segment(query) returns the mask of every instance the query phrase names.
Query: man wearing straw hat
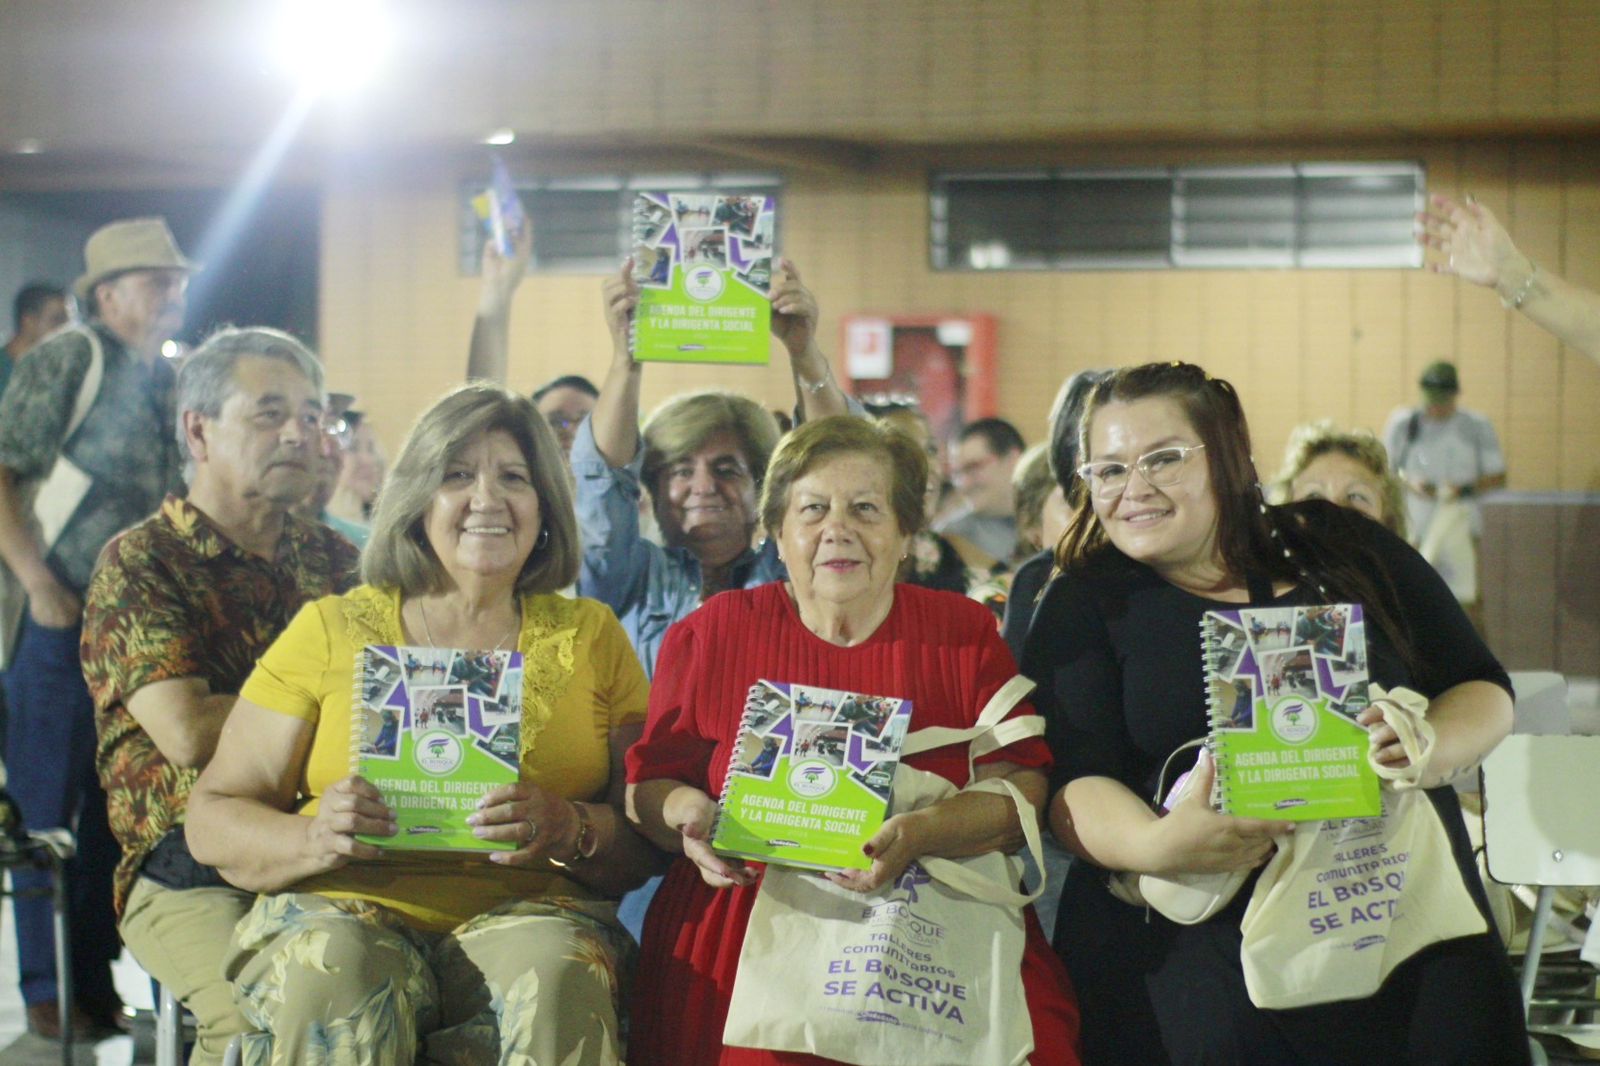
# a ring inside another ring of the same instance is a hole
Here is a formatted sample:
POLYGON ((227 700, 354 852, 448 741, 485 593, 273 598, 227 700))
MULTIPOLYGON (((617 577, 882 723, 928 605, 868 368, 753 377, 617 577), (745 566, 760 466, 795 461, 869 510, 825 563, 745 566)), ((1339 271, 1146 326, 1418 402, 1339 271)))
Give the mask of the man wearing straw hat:
MULTIPOLYGON (((76 832, 78 855, 68 868, 72 937, 71 970, 78 1005, 72 1027, 80 1036, 108 1035, 118 1027, 121 1007, 108 968, 119 949, 110 893, 119 850, 107 824, 106 798, 95 776, 93 705, 80 669, 79 641, 83 596, 100 549, 117 533, 154 512, 168 492, 182 492, 181 460, 174 429, 173 371, 162 357, 162 347, 182 325, 187 279, 197 268, 179 249, 164 219, 147 218, 116 221, 94 232, 85 244, 85 272, 73 285, 88 325, 60 331, 16 364, 0 409, 0 656, 10 717, 6 748, 9 787, 29 829, 68 827, 76 832)), ((47 1036, 59 1033, 49 899, 15 900, 21 985, 31 1031, 47 1036)), ((47 883, 36 873, 14 872, 17 888, 47 883)))

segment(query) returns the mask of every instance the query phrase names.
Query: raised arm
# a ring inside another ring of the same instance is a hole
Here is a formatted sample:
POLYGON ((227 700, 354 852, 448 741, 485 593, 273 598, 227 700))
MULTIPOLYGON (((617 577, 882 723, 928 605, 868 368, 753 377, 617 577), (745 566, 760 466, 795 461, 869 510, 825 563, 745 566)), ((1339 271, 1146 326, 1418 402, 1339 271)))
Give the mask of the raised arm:
POLYGON ((634 259, 630 256, 623 261, 620 271, 606 279, 602 288, 603 309, 612 341, 612 359, 590 418, 596 445, 610 467, 619 468, 631 462, 639 447, 639 413, 642 366, 633 359, 629 344, 632 315, 639 302, 639 287, 633 276, 634 259))
POLYGON ((506 384, 509 355, 509 323, 512 298, 524 275, 532 250, 532 225, 525 220, 514 236, 514 253, 509 259, 504 256, 493 238, 485 242, 481 265, 482 280, 478 311, 475 319, 469 347, 467 379, 487 379, 500 384, 506 384))
POLYGON ((375 786, 356 775, 341 779, 323 792, 314 817, 294 813, 293 808, 314 735, 314 725, 241 699, 228 717, 212 760, 197 780, 189 798, 186 832, 191 851, 198 862, 217 867, 229 882, 248 891, 267 893, 281 890, 309 877, 341 866, 353 859, 376 859, 381 849, 358 841, 355 834, 392 835, 398 827, 375 786))
POLYGON ((849 413, 845 396, 834 377, 829 363, 816 341, 819 312, 815 297, 802 283, 794 263, 783 258, 774 277, 770 298, 772 305, 771 332, 784 346, 789 356, 801 418, 806 421, 849 413))
POLYGON ((1465 203, 1439 193, 1431 196, 1428 210, 1418 216, 1420 241, 1435 254, 1429 265, 1434 272, 1454 275, 1478 285, 1494 289, 1506 305, 1516 309, 1561 340, 1600 362, 1600 294, 1569 282, 1531 260, 1516 248, 1508 232, 1487 208, 1469 197, 1465 203))

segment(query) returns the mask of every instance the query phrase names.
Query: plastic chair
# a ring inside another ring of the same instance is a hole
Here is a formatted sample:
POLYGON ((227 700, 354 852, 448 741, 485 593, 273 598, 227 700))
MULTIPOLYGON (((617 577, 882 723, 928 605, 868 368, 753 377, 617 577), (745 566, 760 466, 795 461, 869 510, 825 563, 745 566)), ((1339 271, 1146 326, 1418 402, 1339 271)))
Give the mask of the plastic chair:
POLYGON ((170 990, 156 983, 158 988, 155 1036, 155 1066, 182 1066, 186 1062, 185 1045, 185 1032, 193 1021, 170 990))
MULTIPOLYGON (((69 831, 62 829, 25 832, 8 820, 0 839, 0 869, 7 870, 26 867, 46 870, 50 873, 57 988, 57 1000, 60 1017, 62 1057, 63 1066, 71 1066, 74 1061, 71 1019, 73 1011, 73 994, 70 961, 70 938, 64 865, 75 853, 75 842, 69 831)), ((45 890, 33 889, 20 891, 8 890, 0 894, 13 896, 38 894, 45 890)), ((7 819, 14 817, 15 808, 7 796, 4 803, 7 819)))
POLYGON ((1515 694, 1513 734, 1566 735, 1571 733, 1571 720, 1566 679, 1561 673, 1547 671, 1514 671, 1509 674, 1515 694))
POLYGON ((1600 885, 1600 820, 1594 817, 1595 804, 1600 798, 1600 736, 1512 734, 1482 764, 1485 858, 1491 878, 1502 884, 1539 886, 1522 967, 1521 990, 1535 1062, 1549 1061, 1531 1034, 1567 1035, 1600 1033, 1600 1022, 1575 1020, 1579 1012, 1595 1015, 1600 1005, 1594 994, 1595 971, 1579 960, 1573 974, 1588 991, 1581 995, 1536 996, 1545 953, 1544 941, 1556 888, 1600 885), (1534 1023, 1533 1011, 1558 1010, 1567 1021, 1534 1023))

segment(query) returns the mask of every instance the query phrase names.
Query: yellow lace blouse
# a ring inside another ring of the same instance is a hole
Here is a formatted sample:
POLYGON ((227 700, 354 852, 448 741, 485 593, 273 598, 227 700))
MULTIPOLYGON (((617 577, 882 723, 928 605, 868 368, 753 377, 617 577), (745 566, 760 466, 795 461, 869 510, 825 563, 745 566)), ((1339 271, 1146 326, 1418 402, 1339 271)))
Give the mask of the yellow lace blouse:
MULTIPOLYGON (((522 779, 570 798, 593 802, 603 798, 611 774, 624 772, 610 763, 609 734, 621 725, 645 719, 648 685, 625 634, 611 610, 596 601, 547 595, 523 597, 520 643, 524 664, 522 779)), ((343 596, 327 597, 305 605, 259 662, 240 694, 257 705, 313 724, 315 732, 300 786, 300 813, 312 814, 325 787, 350 774, 350 730, 356 653, 366 644, 403 644, 398 591, 362 586, 343 596)), ((500 867, 484 857, 451 855, 354 863, 296 884, 291 890, 367 900, 396 909, 421 929, 444 931, 507 900, 565 896, 593 898, 588 889, 553 873, 500 867)))

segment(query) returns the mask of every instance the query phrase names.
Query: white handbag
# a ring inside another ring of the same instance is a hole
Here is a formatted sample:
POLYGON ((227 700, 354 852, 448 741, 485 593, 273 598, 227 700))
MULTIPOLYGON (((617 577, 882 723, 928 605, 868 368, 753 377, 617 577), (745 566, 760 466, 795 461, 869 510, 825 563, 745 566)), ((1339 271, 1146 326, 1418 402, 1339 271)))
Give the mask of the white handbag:
MULTIPOLYGON (((1249 869, 1211 873, 1176 873, 1163 875, 1114 872, 1109 882, 1110 891, 1119 900, 1137 906, 1149 906, 1173 922, 1186 925, 1198 924, 1211 918, 1230 903, 1250 874, 1249 869)), ((1197 739, 1180 746, 1169 755, 1159 775, 1155 803, 1169 810, 1190 796, 1194 773, 1186 774, 1163 800, 1167 776, 1174 758, 1183 752, 1196 747, 1204 748, 1205 740, 1197 739)))
MULTIPOLYGON (((83 422, 98 395, 103 381, 104 359, 101 342, 92 328, 74 326, 70 330, 86 337, 90 347, 90 360, 54 463, 45 478, 22 483, 18 487, 20 510, 31 517, 31 524, 46 553, 53 547, 92 485, 93 478, 65 456, 65 446, 83 422)), ((4 562, 0 560, 0 670, 9 667, 27 606, 27 593, 21 582, 4 562)))

